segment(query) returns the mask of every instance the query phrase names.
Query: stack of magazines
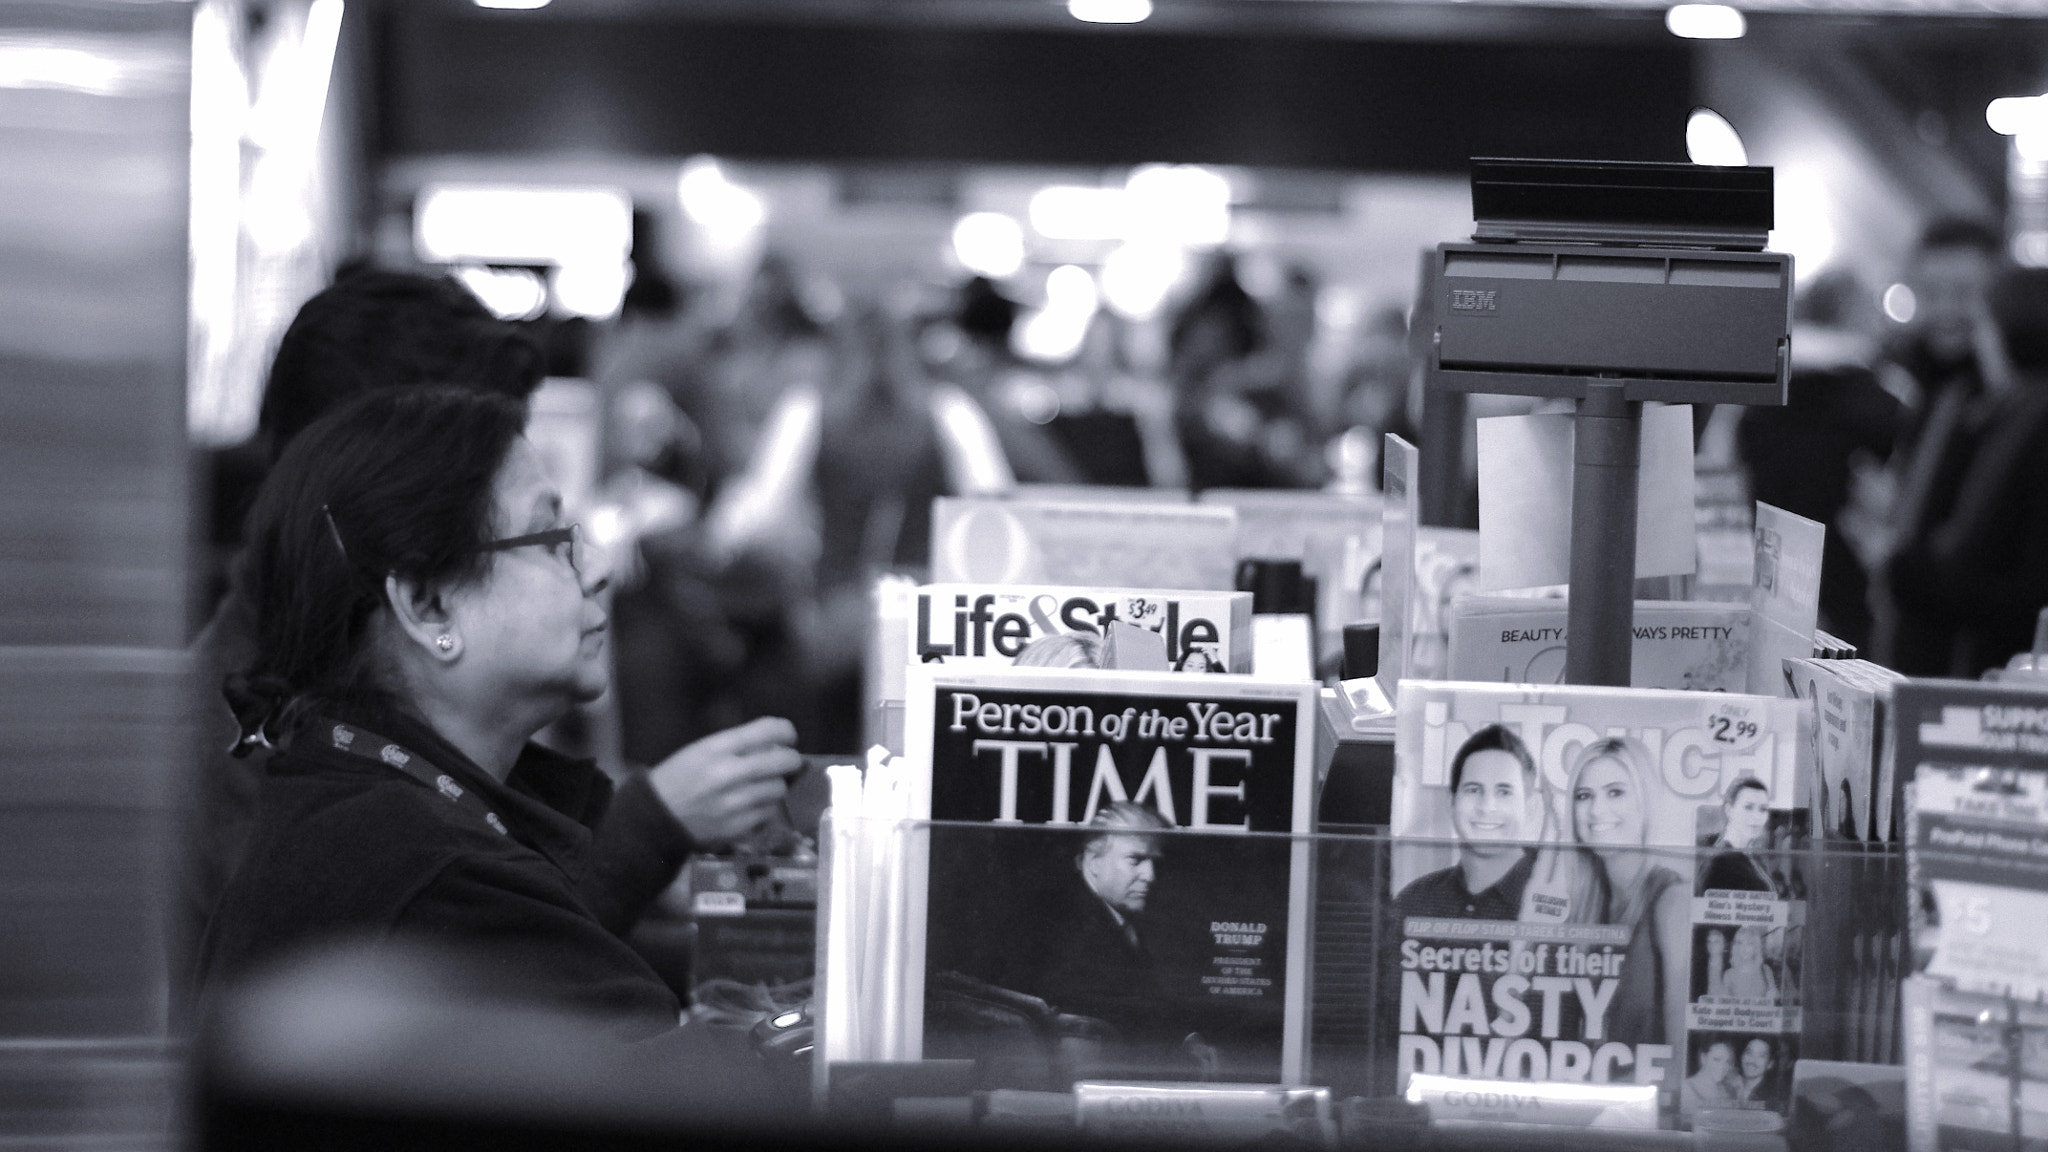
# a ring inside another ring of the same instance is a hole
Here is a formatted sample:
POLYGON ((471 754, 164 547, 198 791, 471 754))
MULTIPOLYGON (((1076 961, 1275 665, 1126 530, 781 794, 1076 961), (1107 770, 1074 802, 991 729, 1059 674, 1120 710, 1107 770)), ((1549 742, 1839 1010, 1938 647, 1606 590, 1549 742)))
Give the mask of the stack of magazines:
POLYGON ((1910 1146, 1917 1152, 1956 1148, 2023 1148, 2048 1138, 2048 906, 2048 690, 1971 682, 1908 681, 1892 693, 1892 731, 1904 797, 1913 973, 1903 985, 1910 1146))

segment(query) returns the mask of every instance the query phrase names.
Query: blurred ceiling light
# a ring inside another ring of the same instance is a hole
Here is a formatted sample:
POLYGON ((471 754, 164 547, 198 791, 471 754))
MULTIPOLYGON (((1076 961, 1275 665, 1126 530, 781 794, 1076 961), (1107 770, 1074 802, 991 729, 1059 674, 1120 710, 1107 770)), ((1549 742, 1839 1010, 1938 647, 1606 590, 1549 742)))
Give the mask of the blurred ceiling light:
POLYGON ((1725 118, 1710 108, 1697 107, 1689 115, 1686 126, 1686 146, 1690 161, 1698 165, 1740 167, 1748 165, 1746 150, 1737 131, 1725 118))
POLYGON ((546 7, 551 0, 473 0, 478 7, 489 9, 510 10, 532 10, 546 7))
POLYGON ((1216 172, 1194 165, 1141 165, 1127 179, 1125 208, 1128 224, 1125 236, 1169 239, 1191 246, 1210 246, 1222 243, 1229 236, 1231 187, 1226 179, 1216 172))
POLYGON ((769 211, 762 199, 725 176, 725 168, 710 156, 691 156, 676 178, 676 203, 682 206, 682 213, 701 229, 714 264, 744 265, 769 211))
POLYGON ((1121 238, 1126 231, 1127 209, 1126 189, 1068 185, 1052 185, 1041 189, 1031 197, 1027 214, 1034 230, 1050 240, 1105 240, 1121 238))
POLYGON ((766 203, 758 193, 733 181, 716 158, 700 154, 685 161, 678 171, 676 185, 677 203, 687 223, 684 240, 690 275, 735 290, 759 260, 765 244, 766 203))
POLYGON ((695 157, 685 163, 678 178, 677 192, 680 206, 689 218, 711 232, 728 235, 749 233, 763 222, 766 214, 764 204, 756 194, 730 181, 717 161, 709 157, 695 157))
POLYGON ((1093 311, 1099 301, 1095 280, 1083 267, 1069 264, 1058 267, 1049 272, 1046 284, 1047 308, 1093 311))
POLYGON ((2048 267, 2048 232, 2029 230, 2016 233, 2011 240, 2010 249, 2015 261, 2023 267, 2048 267))
POLYGON ((1184 250, 1177 245, 1157 242, 1133 242, 1119 246, 1105 258, 1100 274, 1102 295, 1110 310, 1130 320, 1141 321, 1155 317, 1174 286, 1186 272, 1188 264, 1184 250))
POLYGON ((415 242, 422 259, 436 263, 554 264, 561 266, 622 263, 631 247, 631 198, 622 190, 606 188, 554 188, 511 185, 444 184, 429 186, 420 196, 415 221, 415 242))
POLYGON ((1997 133, 2014 137, 2016 147, 2022 158, 2036 163, 2048 161, 2048 95, 2029 97, 2003 97, 1991 101, 1986 108, 1986 123, 1997 133))
POLYGON ((1825 181, 1814 171, 1780 166, 1776 177, 1774 213, 1777 226, 1770 232, 1769 247, 1773 250, 1790 253, 1795 259, 1795 277, 1810 277, 1822 269, 1835 255, 1837 235, 1831 210, 1831 197, 1825 181))
POLYGON ((565 313, 596 319, 608 319, 618 313, 630 280, 629 268, 623 259, 609 262, 587 261, 563 265, 556 272, 553 284, 553 298, 565 313))
POLYGON ((1998 98, 1989 102, 1986 109, 1986 123, 1996 132, 2003 135, 2017 135, 2031 128, 2038 127, 2048 115, 2048 96, 2015 96, 1998 98))
POLYGON ((1917 313, 1917 299, 1911 288, 1903 283, 1894 283, 1885 290, 1881 299, 1882 307, 1886 316, 1895 323, 1904 324, 1910 323, 1917 313))
POLYGON ((1073 17, 1084 22, 1108 24, 1132 24, 1142 22, 1152 14, 1153 6, 1151 0, 1068 0, 1067 9, 1073 17))
POLYGON ((1028 215, 1034 230, 1051 240, 1141 240, 1199 247, 1220 244, 1229 236, 1231 188, 1228 181, 1218 173, 1195 165, 1144 165, 1134 169, 1123 188, 1058 185, 1044 187, 1031 198, 1028 215))
POLYGON ((1666 13, 1666 28, 1676 36, 1693 39, 1740 39, 1746 33, 1746 20, 1738 9, 1723 4, 1685 3, 1673 6, 1666 13))
POLYGON ((1051 271, 1046 282, 1046 305, 1026 318, 1016 331, 1015 348, 1024 357, 1046 362, 1060 362, 1070 359, 1079 351, 1098 305, 1099 295, 1094 279, 1086 270, 1076 265, 1063 265, 1051 271))
POLYGON ((535 318, 543 312, 547 303, 547 286, 539 276, 527 268, 496 269, 484 266, 470 265, 457 268, 455 275, 494 315, 503 320, 523 320, 535 318))
POLYGON ((116 96, 128 88, 128 70, 114 53, 87 48, 80 43, 68 44, 54 37, 9 35, 0 38, 0 88, 58 90, 97 96, 116 96))
POLYGON ((1023 264, 1025 252, 1022 228, 1015 219, 1005 214, 993 212, 975 212, 963 216, 956 222, 951 235, 952 249, 960 264, 970 272, 994 279, 1002 279, 1015 274, 1023 264))

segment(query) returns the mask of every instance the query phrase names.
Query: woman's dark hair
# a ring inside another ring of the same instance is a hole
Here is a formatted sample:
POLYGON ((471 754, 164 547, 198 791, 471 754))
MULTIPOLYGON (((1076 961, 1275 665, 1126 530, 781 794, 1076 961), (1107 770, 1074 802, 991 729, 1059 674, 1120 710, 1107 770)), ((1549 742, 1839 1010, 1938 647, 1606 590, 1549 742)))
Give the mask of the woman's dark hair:
POLYGON ((1744 775, 1732 782, 1725 792, 1722 803, 1723 807, 1731 806, 1742 791, 1753 789, 1764 792, 1768 799, 1769 787, 1755 776, 1744 775))
POLYGON ((538 343, 514 325, 498 320, 465 288, 451 278, 366 269, 346 276, 305 302, 282 337, 267 380, 258 425, 270 434, 274 455, 328 409, 371 390, 387 387, 438 384, 462 385, 525 400, 546 375, 546 356, 538 343))
POLYGON ((368 644, 370 620, 383 598, 388 573, 430 585, 460 585, 480 578, 487 562, 478 549, 493 537, 495 477, 526 420, 525 405, 506 396, 453 387, 381 390, 355 399, 313 423, 292 441, 264 483, 249 516, 240 576, 255 612, 258 656, 253 667, 228 677, 223 689, 242 729, 238 754, 288 730, 311 704, 388 699, 368 644))

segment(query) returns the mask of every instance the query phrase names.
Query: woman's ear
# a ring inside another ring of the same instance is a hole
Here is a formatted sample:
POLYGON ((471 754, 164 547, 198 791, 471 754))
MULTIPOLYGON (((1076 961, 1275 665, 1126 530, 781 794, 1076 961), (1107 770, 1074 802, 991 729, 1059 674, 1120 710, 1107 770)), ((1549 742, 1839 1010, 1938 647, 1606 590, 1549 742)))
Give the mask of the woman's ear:
POLYGON ((459 657, 462 648, 461 639, 453 630, 452 620, 442 590, 390 573, 385 580, 385 597, 397 625, 406 638, 417 645, 429 658, 442 663, 449 663, 459 657))

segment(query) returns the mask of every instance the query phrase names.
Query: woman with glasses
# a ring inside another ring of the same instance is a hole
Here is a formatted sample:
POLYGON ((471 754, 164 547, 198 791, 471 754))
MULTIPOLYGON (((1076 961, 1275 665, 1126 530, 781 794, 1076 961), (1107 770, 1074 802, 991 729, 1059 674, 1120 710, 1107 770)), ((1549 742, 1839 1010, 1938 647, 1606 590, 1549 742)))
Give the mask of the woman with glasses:
MULTIPOLYGON (((623 940, 613 854, 593 850, 593 837, 642 836, 659 847, 669 876, 693 844, 687 833, 622 827, 605 817, 614 786, 595 766, 530 742, 536 732, 608 687, 606 561, 562 515, 561 498, 522 431, 526 412, 516 401, 466 390, 426 388, 373 392, 324 417, 294 440, 266 481, 250 517, 246 580, 255 607, 258 659, 227 686, 246 743, 274 746, 247 852, 209 922, 200 964, 209 987, 323 944, 413 942, 474 953, 509 992, 604 1021, 625 1036, 646 1036, 677 1026, 680 1006, 669 988, 623 940)), ((727 733, 752 780, 720 794, 728 825, 781 802, 784 774, 801 764, 770 720, 727 733)))

